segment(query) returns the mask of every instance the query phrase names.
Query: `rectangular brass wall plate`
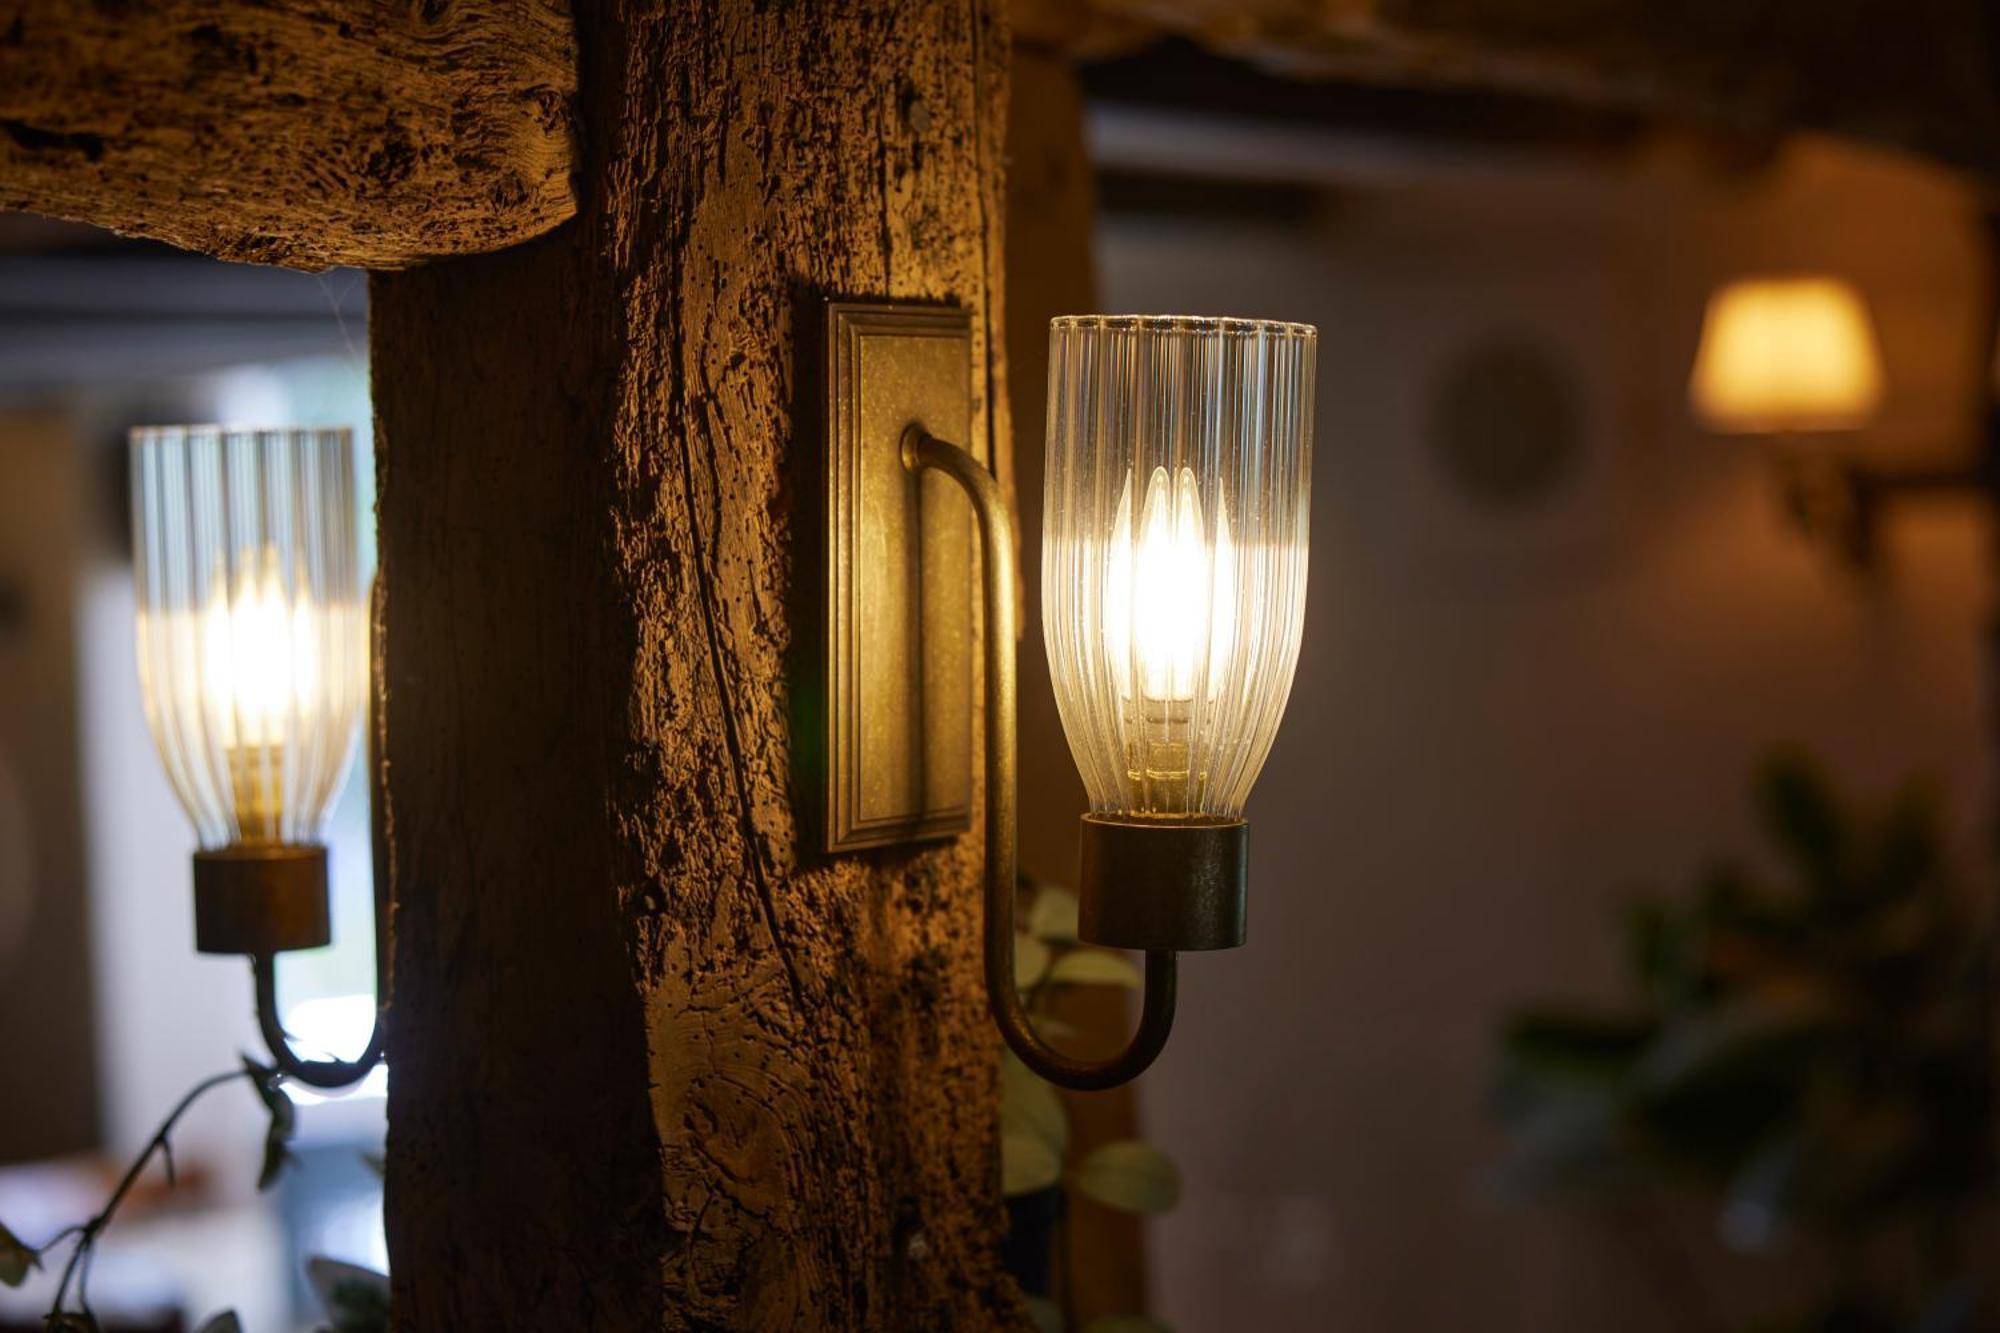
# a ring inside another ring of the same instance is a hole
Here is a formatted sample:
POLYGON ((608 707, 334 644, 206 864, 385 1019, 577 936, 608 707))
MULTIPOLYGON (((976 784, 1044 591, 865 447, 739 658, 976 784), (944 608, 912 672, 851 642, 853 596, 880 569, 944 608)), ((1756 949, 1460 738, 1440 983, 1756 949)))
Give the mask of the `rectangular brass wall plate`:
POLYGON ((972 791, 972 691, 975 679, 973 521, 969 504, 950 479, 934 472, 916 475, 902 464, 901 435, 911 423, 980 454, 972 429, 972 338, 969 312, 943 306, 831 303, 826 307, 828 626, 826 689, 826 850, 836 852, 948 836, 969 828, 972 791))

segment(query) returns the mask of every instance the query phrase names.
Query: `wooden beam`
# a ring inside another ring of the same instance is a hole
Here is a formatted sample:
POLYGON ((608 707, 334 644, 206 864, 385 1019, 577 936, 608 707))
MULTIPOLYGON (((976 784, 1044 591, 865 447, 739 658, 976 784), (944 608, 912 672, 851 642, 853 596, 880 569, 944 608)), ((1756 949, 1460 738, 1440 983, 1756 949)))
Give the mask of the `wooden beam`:
POLYGON ((379 429, 386 788, 396 902, 386 1214, 399 1329, 1024 1329, 1020 1300, 998 1267, 997 1042, 981 989, 980 837, 829 857, 816 854, 811 713, 820 658, 820 414, 807 376, 823 298, 952 300, 973 310, 977 450, 1007 450, 1000 299, 1005 38, 999 0, 853 0, 801 14, 756 0, 580 0, 584 207, 573 225, 512 251, 373 278, 370 329, 379 429))
POLYGON ((571 104, 576 88, 576 54, 568 7, 562 0, 496 0, 492 3, 278 0, 252 5, 196 0, 133 0, 113 5, 50 0, 0 0, 0 206, 93 223, 228 259, 317 269, 339 264, 395 269, 438 257, 498 250, 543 233, 574 214, 571 104))
POLYGON ((1082 0, 1018 0, 1012 18, 1021 40, 1056 45, 1082 58, 1130 50, 1147 40, 1173 34, 1291 79, 1345 80, 1509 91, 1651 114, 1765 137, 1796 129, 1822 130, 1896 147, 1990 175, 2000 172, 2000 19, 1985 0, 1678 0, 1082 0))

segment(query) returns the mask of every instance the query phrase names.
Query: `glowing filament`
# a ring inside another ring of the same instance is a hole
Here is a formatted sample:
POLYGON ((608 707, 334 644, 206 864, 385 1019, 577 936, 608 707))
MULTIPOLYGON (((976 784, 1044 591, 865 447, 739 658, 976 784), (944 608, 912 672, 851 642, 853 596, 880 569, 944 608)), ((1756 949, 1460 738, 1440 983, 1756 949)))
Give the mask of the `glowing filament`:
POLYGON ((1206 541, 1202 502, 1193 470, 1183 467, 1172 477, 1164 466, 1154 468, 1148 481, 1135 542, 1132 517, 1132 478, 1126 479, 1106 560, 1105 617, 1106 650, 1122 697, 1140 697, 1161 702, 1193 700, 1198 694, 1213 698, 1227 667, 1235 636, 1234 552, 1225 511, 1217 509, 1213 545, 1206 541))

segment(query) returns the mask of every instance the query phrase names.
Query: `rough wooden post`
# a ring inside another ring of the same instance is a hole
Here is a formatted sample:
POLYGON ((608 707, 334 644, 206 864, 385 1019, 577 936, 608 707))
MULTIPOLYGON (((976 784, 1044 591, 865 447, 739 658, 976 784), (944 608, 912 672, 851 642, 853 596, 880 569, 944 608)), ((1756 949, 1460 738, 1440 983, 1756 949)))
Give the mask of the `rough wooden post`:
POLYGON ((1004 383, 998 329, 1005 41, 997 0, 855 0, 805 13, 736 0, 653 7, 608 0, 578 5, 583 163, 576 221, 528 247, 373 279, 371 333, 379 430, 388 814, 397 893, 387 1218, 400 1328, 988 1329, 1025 1322, 997 1260, 996 1040, 980 997, 976 833, 952 844, 823 860, 813 855, 807 726, 816 667, 818 412, 800 368, 824 296, 955 300, 975 310, 979 445, 1004 448, 1004 383))

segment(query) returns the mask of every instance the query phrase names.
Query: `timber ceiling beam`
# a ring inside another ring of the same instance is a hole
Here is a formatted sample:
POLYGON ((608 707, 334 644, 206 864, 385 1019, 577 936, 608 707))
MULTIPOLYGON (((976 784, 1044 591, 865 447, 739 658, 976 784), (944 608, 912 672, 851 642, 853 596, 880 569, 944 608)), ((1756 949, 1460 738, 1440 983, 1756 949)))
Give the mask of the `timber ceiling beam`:
POLYGON ((0 0, 0 206, 82 221, 228 259, 315 269, 342 264, 394 270, 435 258, 499 250, 546 232, 574 214, 572 105, 577 81, 576 44, 565 0, 322 3, 318 0, 271 0, 255 5, 193 0, 131 0, 116 4, 49 0, 0 0))
POLYGON ((1016 0, 1011 15, 1018 40, 1088 58, 1124 53, 1159 36, 1179 36, 1284 77, 1484 89, 1545 96, 1597 107, 1626 109, 1761 135, 1813 128, 1888 145, 1991 176, 2000 171, 2000 14, 1985 0, 1450 0, 1016 0))

